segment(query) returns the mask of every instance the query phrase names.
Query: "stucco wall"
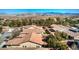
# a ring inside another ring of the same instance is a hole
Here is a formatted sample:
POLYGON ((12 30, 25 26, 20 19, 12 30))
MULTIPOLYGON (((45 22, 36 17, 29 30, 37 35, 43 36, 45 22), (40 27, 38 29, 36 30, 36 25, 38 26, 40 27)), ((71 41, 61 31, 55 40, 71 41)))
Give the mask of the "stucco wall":
POLYGON ((18 46, 7 46, 7 48, 37 48, 42 46, 31 42, 25 42, 27 43, 23 43, 18 46))
POLYGON ((7 48, 20 48, 20 46, 7 46, 7 48))
POLYGON ((25 42, 27 43, 20 44, 20 47, 32 48, 33 46, 33 48, 40 47, 42 46, 31 42, 25 42))

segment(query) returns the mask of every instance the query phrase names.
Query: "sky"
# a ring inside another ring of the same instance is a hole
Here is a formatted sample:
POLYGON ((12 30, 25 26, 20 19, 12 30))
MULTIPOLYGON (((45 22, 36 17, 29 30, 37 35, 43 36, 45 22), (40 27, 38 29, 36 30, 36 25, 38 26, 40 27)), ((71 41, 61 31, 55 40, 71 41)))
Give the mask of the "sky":
POLYGON ((12 14, 25 13, 41 13, 50 12, 63 13, 79 13, 79 9, 0 9, 0 13, 3 14, 12 14))

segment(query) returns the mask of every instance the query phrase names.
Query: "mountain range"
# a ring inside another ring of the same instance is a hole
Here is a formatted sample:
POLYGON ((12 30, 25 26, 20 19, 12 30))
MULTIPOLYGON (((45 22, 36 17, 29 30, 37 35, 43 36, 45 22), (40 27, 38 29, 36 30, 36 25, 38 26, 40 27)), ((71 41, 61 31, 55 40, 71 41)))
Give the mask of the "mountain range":
POLYGON ((22 13, 10 14, 4 13, 0 13, 0 15, 14 15, 19 16, 23 15, 21 16, 30 15, 77 15, 78 17, 79 13, 64 13, 54 12, 50 12, 40 13, 42 12, 36 13, 37 12, 33 13, 35 12, 31 13, 22 13))

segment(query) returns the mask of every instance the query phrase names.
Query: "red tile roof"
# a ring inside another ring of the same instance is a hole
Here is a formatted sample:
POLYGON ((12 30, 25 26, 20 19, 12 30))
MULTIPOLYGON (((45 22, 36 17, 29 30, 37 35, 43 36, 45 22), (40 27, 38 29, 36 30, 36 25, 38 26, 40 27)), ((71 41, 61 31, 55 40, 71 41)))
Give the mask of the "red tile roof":
POLYGON ((7 42, 7 45, 18 45, 25 42, 29 41, 34 42, 38 44, 44 44, 46 43, 42 41, 43 38, 41 34, 39 34, 37 33, 41 31, 40 29, 32 28, 34 29, 23 29, 23 30, 20 34, 20 35, 12 39, 7 42), (40 31, 39 31, 39 30, 40 30, 40 31))
POLYGON ((43 36, 40 34, 36 34, 38 33, 33 32, 31 36, 30 41, 37 43, 42 45, 46 43, 41 40, 43 40, 43 36))

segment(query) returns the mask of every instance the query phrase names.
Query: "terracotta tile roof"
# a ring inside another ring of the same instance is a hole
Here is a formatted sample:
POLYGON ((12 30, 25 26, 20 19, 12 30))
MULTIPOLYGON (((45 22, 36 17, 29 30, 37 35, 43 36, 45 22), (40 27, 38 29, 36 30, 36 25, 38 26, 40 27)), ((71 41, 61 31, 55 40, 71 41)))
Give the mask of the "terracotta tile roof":
POLYGON ((33 32, 31 36, 30 41, 37 43, 42 45, 46 43, 41 40, 43 40, 43 36, 40 34, 36 34, 38 33, 33 32))
POLYGON ((18 45, 29 40, 31 35, 30 33, 26 34, 21 34, 15 38, 12 39, 7 42, 7 45, 18 45))
POLYGON ((18 45, 25 42, 29 41, 34 42, 39 44, 43 44, 46 43, 42 41, 43 38, 41 34, 39 34, 37 33, 41 31, 42 30, 34 28, 29 28, 31 29, 23 29, 23 30, 20 34, 20 35, 12 39, 7 42, 7 45, 18 45), (39 31, 39 30, 40 30, 40 31, 39 31))

